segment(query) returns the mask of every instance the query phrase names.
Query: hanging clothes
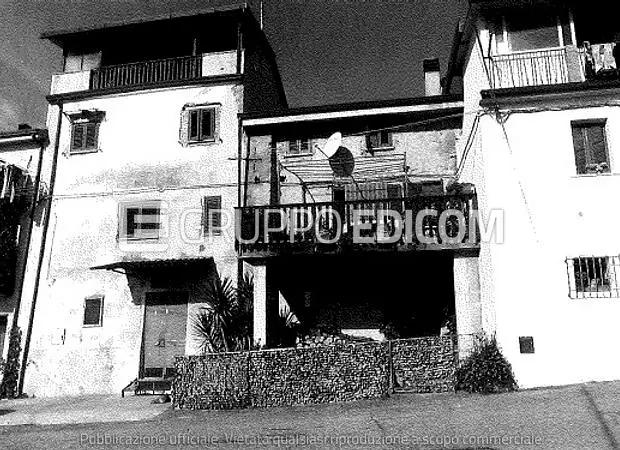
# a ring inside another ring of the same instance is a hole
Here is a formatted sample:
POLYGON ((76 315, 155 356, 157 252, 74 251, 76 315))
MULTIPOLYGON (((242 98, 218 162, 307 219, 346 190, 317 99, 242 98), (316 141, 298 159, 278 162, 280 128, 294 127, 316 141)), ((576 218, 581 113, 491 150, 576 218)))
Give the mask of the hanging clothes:
POLYGON ((617 68, 615 59, 613 54, 614 52, 614 43, 607 43, 603 44, 592 45, 592 55, 594 59, 594 68, 597 73, 602 70, 612 70, 617 68))

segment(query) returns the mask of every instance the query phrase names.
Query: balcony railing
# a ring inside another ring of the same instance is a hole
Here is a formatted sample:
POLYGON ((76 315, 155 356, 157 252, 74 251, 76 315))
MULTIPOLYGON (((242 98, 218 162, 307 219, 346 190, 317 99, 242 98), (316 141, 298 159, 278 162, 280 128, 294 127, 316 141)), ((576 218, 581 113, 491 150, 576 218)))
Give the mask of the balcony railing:
POLYGON ((94 90, 101 89, 128 87, 194 79, 202 77, 203 56, 199 55, 164 59, 118 65, 101 67, 91 71, 90 88, 94 90))
POLYGON ((279 205, 237 208, 237 220, 239 224, 237 244, 241 257, 261 257, 300 253, 335 253, 345 251, 401 250, 450 250, 479 248, 480 238, 476 220, 477 198, 474 193, 451 195, 319 203, 279 205))
POLYGON ((486 62, 490 72, 492 89, 524 87, 544 85, 561 84, 573 81, 585 81, 585 73, 580 53, 575 51, 575 66, 579 72, 578 76, 569 71, 569 59, 567 48, 552 49, 524 52, 487 57, 486 62))

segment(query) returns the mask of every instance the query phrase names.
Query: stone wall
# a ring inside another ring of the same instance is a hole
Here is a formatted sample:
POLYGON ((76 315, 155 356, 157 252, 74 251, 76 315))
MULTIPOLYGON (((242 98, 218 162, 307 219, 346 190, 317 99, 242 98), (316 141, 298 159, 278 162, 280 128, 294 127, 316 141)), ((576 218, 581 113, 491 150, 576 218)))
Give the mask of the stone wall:
POLYGON ((457 355, 457 347, 452 336, 445 336, 391 341, 391 358, 394 377, 394 388, 420 393, 428 393, 451 392, 455 389, 455 375, 457 355))
POLYGON ((419 339, 299 348, 292 348, 250 352, 218 354, 177 358, 176 365, 177 374, 173 383, 173 403, 175 407, 185 409, 224 409, 248 407, 262 407, 328 403, 385 397, 394 386, 416 392, 446 392, 454 390, 455 348, 451 337, 419 339))
POLYGON ((386 343, 369 343, 360 345, 326 346, 311 348, 256 352, 250 356, 250 372, 252 405, 261 407, 306 404, 328 403, 381 397, 387 394, 388 386, 388 352, 386 343))

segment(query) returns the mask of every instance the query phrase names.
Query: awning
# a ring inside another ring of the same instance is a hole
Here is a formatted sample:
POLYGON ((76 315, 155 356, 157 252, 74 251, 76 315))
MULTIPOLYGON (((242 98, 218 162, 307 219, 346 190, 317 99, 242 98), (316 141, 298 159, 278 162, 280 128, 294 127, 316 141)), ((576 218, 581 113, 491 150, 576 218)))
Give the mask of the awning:
POLYGON ((208 267, 214 264, 214 261, 212 257, 200 257, 198 258, 159 259, 151 260, 133 260, 119 261, 103 265, 91 267, 91 270, 108 270, 123 273, 127 273, 128 270, 133 271, 146 271, 160 269, 183 268, 203 266, 208 267))

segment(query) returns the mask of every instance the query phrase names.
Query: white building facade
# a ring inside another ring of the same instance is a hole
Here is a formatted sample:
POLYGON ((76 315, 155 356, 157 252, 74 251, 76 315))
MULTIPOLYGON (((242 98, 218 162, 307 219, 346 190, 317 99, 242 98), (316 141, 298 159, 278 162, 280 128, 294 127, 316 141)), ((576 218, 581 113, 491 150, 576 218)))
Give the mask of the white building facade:
POLYGON ((237 114, 259 108, 269 111, 287 107, 272 50, 246 4, 212 8, 204 12, 89 29, 44 34, 63 49, 64 72, 53 77, 48 120, 51 138, 49 167, 51 192, 48 220, 32 243, 33 251, 28 264, 19 325, 24 333, 23 392, 40 396, 119 392, 135 378, 167 378, 174 365, 174 357, 198 352, 190 324, 202 307, 215 278, 237 280, 237 261, 231 221, 238 199, 238 154, 241 142, 237 114), (230 214, 213 214, 220 209, 230 214), (33 314, 32 325, 25 319, 33 314))
POLYGON ((555 2, 495 2, 471 1, 468 17, 458 30, 449 71, 447 87, 462 81, 465 99, 464 128, 458 151, 458 180, 476 184, 482 217, 487 219, 493 214, 502 218, 503 233, 481 238, 480 267, 481 303, 477 312, 484 333, 495 336, 514 370, 520 387, 532 387, 620 379, 620 361, 615 357, 620 340, 615 324, 620 314, 620 293, 618 286, 620 243, 613 226, 619 215, 613 204, 619 185, 620 141, 617 124, 620 119, 620 84, 614 56, 614 25, 591 14, 596 8, 576 4, 559 7, 555 2), (595 49, 592 60, 588 45, 595 49))

